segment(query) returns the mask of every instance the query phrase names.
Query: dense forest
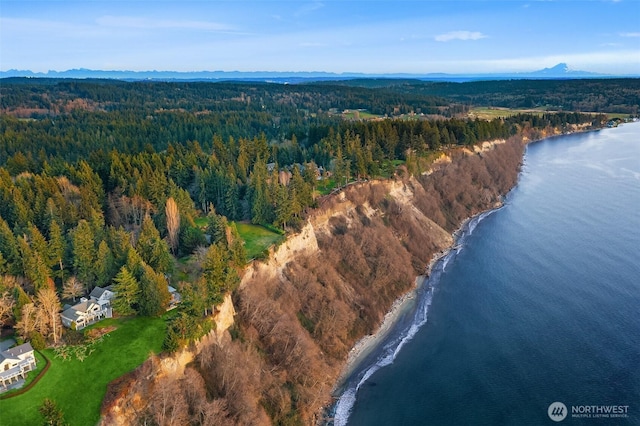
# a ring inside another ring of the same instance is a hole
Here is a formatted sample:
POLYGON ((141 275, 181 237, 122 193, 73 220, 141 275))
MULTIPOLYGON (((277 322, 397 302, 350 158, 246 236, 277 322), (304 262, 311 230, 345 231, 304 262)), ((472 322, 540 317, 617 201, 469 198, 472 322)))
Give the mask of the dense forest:
MULTIPOLYGON (((109 81, 27 81, 19 79, 2 82, 0 149, 0 273, 13 277, 14 284, 5 284, 5 292, 12 286, 15 302, 3 323, 23 325, 22 307, 52 282, 68 298, 114 282, 119 295, 115 309, 121 314, 137 313, 151 315, 162 312, 168 301, 165 276, 171 279, 175 260, 202 250, 197 267, 199 281, 179 283, 187 297, 181 307, 194 317, 202 317, 224 292, 233 289, 244 260, 240 238, 231 221, 245 220, 286 229, 298 226, 306 209, 315 205, 318 183, 326 180, 335 185, 394 174, 395 159, 405 163, 409 174, 419 171, 420 160, 441 149, 495 139, 504 139, 523 130, 602 122, 603 118, 575 113, 520 115, 489 121, 461 119, 394 119, 346 121, 322 112, 333 108, 362 107, 372 110, 382 107, 409 113, 445 105, 437 98, 366 89, 323 86, 314 87, 237 83, 128 83, 109 81), (206 226, 195 225, 198 217, 206 217, 206 226), (29 118, 15 116, 30 110, 29 118)), ((26 327, 23 337, 34 331, 26 327)))
POLYGON ((211 330, 210 314, 226 293, 236 290, 247 257, 235 223, 241 221, 270 226, 285 231, 299 229, 307 211, 317 205, 320 185, 326 190, 353 182, 401 174, 419 174, 434 154, 457 147, 521 134, 534 138, 548 129, 572 130, 582 126, 602 126, 606 116, 566 112, 511 116, 490 121, 472 120, 456 114, 465 108, 442 98, 416 92, 331 85, 285 85, 250 83, 172 83, 6 79, 0 86, 0 324, 39 348, 77 340, 77 331, 64 330, 56 313, 61 307, 60 300, 73 301, 98 286, 112 285, 116 295, 112 305, 117 316, 159 316, 165 312, 170 299, 167 283, 178 288, 183 299, 168 326, 164 346, 170 352, 211 330), (351 108, 364 109, 380 116, 367 120, 347 120, 335 112, 351 108), (176 273, 179 262, 189 264, 188 273, 176 273))
POLYGON ((467 105, 513 108, 544 108, 569 111, 623 113, 637 115, 640 104, 640 79, 635 78, 617 79, 558 79, 531 80, 527 79, 477 81, 460 83, 448 82, 436 82, 413 80, 351 80, 340 84, 357 87, 375 87, 394 92, 418 94, 440 97, 467 105))

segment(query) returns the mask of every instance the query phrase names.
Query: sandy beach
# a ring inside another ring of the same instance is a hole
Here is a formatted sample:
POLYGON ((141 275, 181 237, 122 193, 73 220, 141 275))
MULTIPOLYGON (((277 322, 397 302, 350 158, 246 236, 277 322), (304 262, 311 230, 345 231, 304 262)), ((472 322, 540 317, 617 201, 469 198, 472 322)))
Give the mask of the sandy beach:
MULTIPOLYGON (((345 365, 334 389, 334 395, 339 394, 341 388, 345 382, 371 353, 375 350, 388 334, 401 316, 412 308, 416 302, 417 290, 421 288, 429 278, 432 269, 435 264, 444 257, 458 244, 455 240, 453 244, 447 248, 439 252, 435 253, 426 268, 425 275, 420 275, 416 277, 412 289, 396 300, 386 314, 379 328, 375 333, 365 336, 358 341, 350 351, 345 365)), ((467 223, 471 219, 467 219, 453 234, 457 240, 458 233, 467 223)))
MULTIPOLYGON (((418 303, 426 303, 420 300, 425 297, 423 286, 427 284, 432 274, 434 267, 441 261, 447 262, 446 258, 454 251, 459 251, 466 235, 473 232, 477 223, 485 217, 501 208, 504 204, 500 202, 495 205, 493 209, 485 211, 466 219, 452 235, 454 239, 451 245, 445 249, 433 254, 432 258, 425 270, 425 274, 417 277, 411 290, 396 300, 388 311, 376 332, 360 339, 349 352, 347 360, 334 389, 333 394, 338 402, 335 406, 336 411, 333 421, 337 424, 344 424, 355 398, 358 386, 352 389, 351 381, 361 368, 368 366, 372 362, 371 355, 382 349, 381 345, 387 343, 387 338, 404 315, 414 309, 418 303), (347 401, 342 401, 345 397, 347 401)), ((382 366, 378 363, 378 367, 368 371, 360 380, 365 381, 367 377, 382 366)), ((426 320, 426 312, 420 324, 413 324, 410 328, 417 330, 426 320)), ((401 339, 400 346, 404 345, 405 337, 401 339)), ((443 263, 443 268, 447 265, 443 263)))
POLYGON ((365 358, 375 350, 380 342, 385 338, 396 323, 399 317, 410 309, 415 303, 416 291, 424 282, 427 276, 418 276, 415 281, 414 288, 396 300, 385 316, 381 325, 375 333, 364 337, 359 340, 350 351, 344 368, 337 383, 336 389, 337 391, 360 365, 365 358))

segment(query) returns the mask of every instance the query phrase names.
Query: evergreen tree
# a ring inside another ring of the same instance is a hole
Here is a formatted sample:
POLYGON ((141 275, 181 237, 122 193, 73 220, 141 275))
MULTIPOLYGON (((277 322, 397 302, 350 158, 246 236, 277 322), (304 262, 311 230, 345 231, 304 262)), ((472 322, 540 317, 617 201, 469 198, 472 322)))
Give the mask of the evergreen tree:
POLYGON ((314 198, 314 194, 317 184, 317 177, 318 169, 315 163, 311 162, 305 164, 305 166, 303 174, 303 178, 309 187, 311 192, 312 203, 314 198))
POLYGON ((343 157, 342 150, 340 146, 338 146, 335 157, 333 167, 333 176, 337 187, 340 187, 346 185, 348 178, 349 161, 343 157))
POLYGON ((72 233, 73 258, 73 262, 75 273, 79 280, 85 284, 88 289, 93 288, 95 281, 95 265, 97 253, 96 252, 93 232, 89 223, 83 219, 78 224, 72 233))
POLYGON ((17 241, 7 222, 0 216, 0 250, 6 262, 6 266, 5 268, 7 272, 13 275, 19 275, 22 271, 19 251, 17 241))
POLYGON ((106 237, 114 259, 114 263, 117 269, 126 263, 129 250, 132 248, 131 243, 131 234, 127 233, 123 228, 117 229, 110 226, 107 230, 106 237))
POLYGON ((207 290, 207 304, 212 307, 217 304, 222 302, 224 294, 226 290, 225 285, 226 281, 227 257, 226 259, 227 250, 221 247, 220 243, 209 246, 202 264, 202 274, 207 290))
POLYGON ((246 251, 244 246, 244 242, 240 236, 235 223, 231 223, 230 228, 230 233, 231 241, 229 245, 229 249, 231 253, 231 259, 234 264, 238 267, 243 267, 246 262, 246 251))
POLYGON ((181 298, 180 309, 190 315, 196 317, 206 315, 208 309, 207 296, 207 288, 204 279, 199 279, 192 283, 188 282, 180 282, 179 287, 181 298))
POLYGON ((136 250, 131 246, 128 251, 125 265, 131 274, 139 281, 142 278, 144 262, 136 250))
POLYGON ((46 287, 50 278, 51 273, 45 261, 37 251, 31 249, 24 235, 18 239, 18 246, 22 262, 23 275, 31 282, 36 290, 46 287))
POLYGON ((210 203, 209 212, 207 215, 207 232, 211 237, 211 245, 225 240, 225 230, 226 220, 223 216, 216 214, 215 208, 210 203))
POLYGON ((48 263, 49 258, 47 242, 45 238, 39 230, 34 224, 30 223, 27 228, 27 233, 29 245, 31 247, 32 251, 39 254, 40 258, 45 260, 45 263, 48 263))
POLYGON ((250 186, 251 190, 252 212, 252 223, 257 224, 271 223, 273 221, 272 216, 273 216, 269 191, 267 183, 268 172, 265 160, 259 159, 256 163, 250 177, 251 182, 250 186))
POLYGON ((61 280, 64 280, 64 261, 66 250, 66 240, 63 235, 61 227, 55 219, 50 222, 49 229, 48 254, 48 258, 47 265, 53 269, 53 275, 61 280))
POLYGON ((115 295, 111 303, 115 312, 123 316, 132 315, 136 313, 136 308, 139 303, 140 293, 140 285, 138 281, 126 266, 122 266, 120 270, 114 279, 113 290, 115 295))
POLYGON ((280 226, 285 230, 287 225, 291 221, 293 214, 293 201, 290 195, 287 187, 281 186, 279 189, 277 197, 277 202, 275 212, 275 225, 280 226))
POLYGON ((312 190, 309 184, 303 178, 297 165, 293 169, 291 181, 290 185, 295 196, 295 200, 293 200, 294 205, 293 214, 295 215, 299 215, 304 207, 310 206, 313 202, 312 195, 312 190))
POLYGON ((136 244, 136 249, 142 259, 155 270, 164 273, 171 271, 172 262, 172 258, 166 241, 160 238, 160 235, 151 218, 147 215, 143 221, 141 231, 136 244))
POLYGON ((13 296, 15 303, 13 307, 14 318, 15 317, 17 321, 21 319, 23 305, 24 306, 28 304, 33 302, 20 285, 13 286, 13 296))
POLYGON ((143 265, 143 274, 140 283, 140 287, 139 310, 140 314, 147 316, 159 316, 165 312, 171 298, 168 288, 167 282, 163 275, 154 271, 149 265, 143 265))
POLYGON ((102 287, 109 283, 113 277, 114 271, 114 259, 111 251, 107 244, 103 239, 98 246, 97 255, 97 259, 95 267, 96 281, 96 285, 102 287))

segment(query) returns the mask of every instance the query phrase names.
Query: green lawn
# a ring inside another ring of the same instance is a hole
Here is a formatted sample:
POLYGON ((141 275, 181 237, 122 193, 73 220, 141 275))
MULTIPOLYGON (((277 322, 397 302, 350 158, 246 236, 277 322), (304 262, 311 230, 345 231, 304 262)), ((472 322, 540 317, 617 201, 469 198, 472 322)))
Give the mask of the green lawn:
POLYGON ((262 226, 245 223, 236 222, 237 229, 241 237, 245 242, 245 248, 248 260, 256 257, 272 245, 284 239, 285 236, 262 226))
POLYGON ((194 221, 195 223, 200 229, 205 230, 208 224, 208 218, 205 216, 200 216, 202 217, 195 218, 194 221))
POLYGON ((336 184, 335 180, 332 178, 326 178, 322 180, 317 182, 316 191, 322 195, 326 195, 328 194, 335 188, 336 184))
POLYGON ((485 120, 491 120, 495 118, 504 117, 508 117, 519 114, 529 114, 540 115, 547 110, 545 108, 523 109, 513 109, 497 107, 477 107, 470 110, 469 115, 472 118, 477 118, 485 120))
POLYGON ((379 115, 373 114, 365 110, 347 110, 347 111, 343 113, 344 118, 349 119, 356 119, 356 117, 359 119, 363 120, 367 120, 381 117, 379 115))
POLYGON ((109 319, 94 325, 100 327, 112 325, 119 327, 107 335, 95 347, 95 351, 82 362, 76 359, 64 360, 56 357, 52 349, 42 351, 51 362, 51 367, 36 385, 25 394, 0 401, 1 424, 6 426, 13 425, 30 425, 43 424, 38 409, 45 397, 55 400, 64 413, 65 419, 70 426, 95 425, 99 419, 101 403, 105 393, 107 384, 113 380, 136 368, 146 360, 151 352, 160 353, 165 333, 165 321, 161 318, 136 317, 124 319, 109 319))
POLYGON ((608 119, 612 119, 616 118, 623 119, 628 119, 631 115, 627 113, 606 113, 608 119))

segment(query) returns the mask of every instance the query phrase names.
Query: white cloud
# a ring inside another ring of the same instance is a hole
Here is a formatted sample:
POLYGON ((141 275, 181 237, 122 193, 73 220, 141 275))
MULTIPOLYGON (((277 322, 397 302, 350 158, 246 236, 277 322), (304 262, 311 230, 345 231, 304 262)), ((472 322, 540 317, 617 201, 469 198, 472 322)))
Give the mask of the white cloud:
POLYGON ((454 40, 461 40, 465 41, 468 40, 479 40, 488 36, 480 32, 464 31, 453 31, 447 33, 441 34, 435 37, 435 40, 441 42, 446 42, 454 40))
POLYGON ((640 37, 640 32, 627 32, 623 33, 618 34, 622 37, 640 37))

